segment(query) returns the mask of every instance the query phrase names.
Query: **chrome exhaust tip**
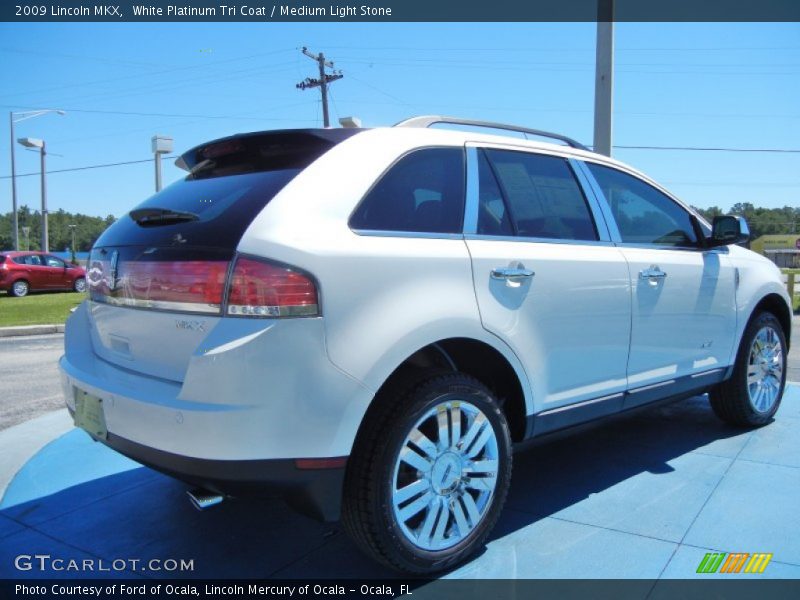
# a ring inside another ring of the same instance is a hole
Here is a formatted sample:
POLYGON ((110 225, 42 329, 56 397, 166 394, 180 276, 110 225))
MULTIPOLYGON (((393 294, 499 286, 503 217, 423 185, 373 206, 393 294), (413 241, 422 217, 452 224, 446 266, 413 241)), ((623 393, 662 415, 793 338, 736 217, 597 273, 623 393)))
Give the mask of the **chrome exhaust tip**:
POLYGON ((223 495, 205 489, 197 488, 198 489, 188 490, 187 493, 193 506, 197 509, 201 511, 221 503, 224 499, 223 495))

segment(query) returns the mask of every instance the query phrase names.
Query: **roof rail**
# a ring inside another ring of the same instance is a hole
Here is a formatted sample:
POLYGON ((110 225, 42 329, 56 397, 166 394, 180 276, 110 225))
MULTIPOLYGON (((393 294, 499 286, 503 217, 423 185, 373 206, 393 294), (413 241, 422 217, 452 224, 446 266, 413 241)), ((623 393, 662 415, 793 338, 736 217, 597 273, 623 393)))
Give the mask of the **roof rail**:
POLYGON ((485 121, 475 120, 433 115, 426 115, 407 119, 394 125, 396 127, 410 127, 427 128, 432 125, 440 123, 480 127, 504 130, 554 139, 561 141, 574 148, 589 151, 587 147, 571 138, 560 134, 517 126, 485 121))

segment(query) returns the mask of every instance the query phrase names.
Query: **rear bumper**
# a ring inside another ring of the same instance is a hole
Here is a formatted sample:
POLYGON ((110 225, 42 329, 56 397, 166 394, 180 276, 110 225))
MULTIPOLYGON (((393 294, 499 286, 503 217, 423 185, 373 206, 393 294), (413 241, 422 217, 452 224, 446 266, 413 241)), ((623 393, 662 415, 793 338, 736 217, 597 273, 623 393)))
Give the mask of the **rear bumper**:
POLYGON ((252 460, 222 460, 200 459, 157 450, 109 433, 107 439, 99 441, 123 455, 164 474, 192 485, 226 495, 244 495, 268 493, 278 493, 296 510, 310 517, 323 521, 336 521, 340 515, 342 492, 347 457, 340 457, 341 466, 335 468, 313 469, 298 468, 296 461, 292 459, 252 460))
POLYGON ((344 469, 297 469, 295 459, 325 459, 349 456, 359 424, 373 394, 362 385, 337 369, 327 358, 320 319, 295 319, 288 323, 224 318, 208 335, 203 346, 192 355, 183 383, 146 375, 99 358, 93 351, 87 303, 83 303, 66 322, 65 353, 59 362, 67 408, 74 410, 76 388, 101 399, 108 438, 103 443, 135 460, 184 481, 222 493, 234 494, 264 489, 280 490, 294 506, 309 514, 330 520, 338 515, 344 469))

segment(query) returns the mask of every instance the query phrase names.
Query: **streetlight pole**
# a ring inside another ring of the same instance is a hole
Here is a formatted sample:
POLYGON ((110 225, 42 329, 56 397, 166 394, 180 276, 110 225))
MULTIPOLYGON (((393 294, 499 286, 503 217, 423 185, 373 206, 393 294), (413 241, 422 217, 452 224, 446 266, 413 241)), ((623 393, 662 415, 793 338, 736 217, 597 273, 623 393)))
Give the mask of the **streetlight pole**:
POLYGON ((48 210, 47 203, 46 172, 46 146, 43 139, 40 154, 41 182, 41 201, 42 205, 41 226, 41 247, 43 252, 49 252, 48 210))
POLYGON ((10 134, 11 174, 12 194, 12 237, 14 250, 19 250, 19 238, 18 215, 15 163, 15 123, 49 113, 54 112, 62 116, 66 114, 65 111, 57 109, 43 109, 34 111, 18 112, 9 112, 10 134))
POLYGON ((72 262, 75 263, 76 261, 75 235, 76 224, 69 224, 68 226, 71 231, 71 248, 72 262))
POLYGON ((44 140, 35 138, 21 138, 17 141, 22 145, 28 148, 37 148, 40 150, 41 172, 41 200, 42 204, 41 217, 41 251, 49 252, 48 220, 47 211, 46 165, 46 145, 44 140))

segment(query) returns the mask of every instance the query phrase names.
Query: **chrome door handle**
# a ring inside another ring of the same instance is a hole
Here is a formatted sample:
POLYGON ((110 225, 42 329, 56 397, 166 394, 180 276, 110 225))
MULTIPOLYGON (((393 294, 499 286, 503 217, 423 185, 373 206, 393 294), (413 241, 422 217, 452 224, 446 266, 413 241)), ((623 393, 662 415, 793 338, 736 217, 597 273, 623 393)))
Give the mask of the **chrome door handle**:
POLYGON ((667 273, 661 270, 659 266, 655 265, 651 265, 648 269, 641 270, 639 274, 641 279, 645 279, 666 278, 667 273))
POLYGON ((491 270, 491 278, 498 280, 512 280, 532 277, 535 275, 534 271, 523 268, 501 267, 503 268, 495 268, 491 270))

